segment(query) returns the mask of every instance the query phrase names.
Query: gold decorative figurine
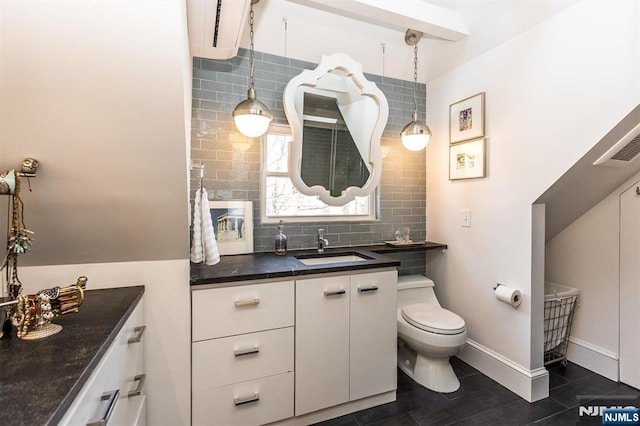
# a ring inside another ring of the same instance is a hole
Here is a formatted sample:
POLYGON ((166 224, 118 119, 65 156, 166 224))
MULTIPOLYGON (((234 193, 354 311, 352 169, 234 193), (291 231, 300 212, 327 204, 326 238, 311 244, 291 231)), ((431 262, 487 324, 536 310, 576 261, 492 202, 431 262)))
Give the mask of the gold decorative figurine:
POLYGON ((20 196, 20 177, 30 178, 35 177, 39 163, 34 158, 26 158, 22 163, 21 170, 0 171, 0 194, 10 195, 10 216, 8 226, 7 245, 6 252, 0 266, 0 271, 4 269, 7 288, 8 301, 0 302, 0 339, 5 331, 12 329, 5 324, 8 320, 16 329, 18 338, 26 340, 38 339, 52 335, 60 331, 62 326, 50 323, 54 318, 68 313, 77 312, 79 307, 84 301, 84 292, 88 277, 80 276, 75 284, 63 287, 58 286, 50 289, 41 290, 36 295, 22 295, 22 284, 18 277, 18 257, 31 249, 33 232, 26 228, 24 222, 24 206, 20 196))

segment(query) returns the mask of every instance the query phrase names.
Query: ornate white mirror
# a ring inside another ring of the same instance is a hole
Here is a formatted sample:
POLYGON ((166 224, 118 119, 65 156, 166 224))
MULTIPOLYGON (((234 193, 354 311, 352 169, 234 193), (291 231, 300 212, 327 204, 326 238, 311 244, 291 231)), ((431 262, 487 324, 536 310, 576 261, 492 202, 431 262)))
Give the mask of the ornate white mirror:
POLYGON ((356 196, 367 196, 374 191, 380 180, 382 166, 380 140, 388 119, 388 103, 383 93, 375 84, 364 77, 361 65, 345 54, 338 53, 328 56, 323 56, 317 69, 304 71, 289 82, 284 91, 284 109, 293 133, 293 139, 289 159, 291 181, 302 194, 317 196, 328 205, 339 206, 354 200, 356 196))

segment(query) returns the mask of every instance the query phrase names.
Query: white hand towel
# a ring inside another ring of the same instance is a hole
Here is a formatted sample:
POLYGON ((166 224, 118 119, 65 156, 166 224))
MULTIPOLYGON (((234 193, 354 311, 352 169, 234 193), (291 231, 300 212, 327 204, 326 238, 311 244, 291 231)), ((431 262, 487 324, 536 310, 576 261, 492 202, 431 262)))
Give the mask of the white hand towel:
POLYGON ((193 224, 193 233, 191 253, 191 261, 195 263, 199 263, 204 261, 207 265, 216 265, 220 260, 220 256, 215 237, 209 205, 207 192, 202 187, 196 194, 194 205, 193 224))

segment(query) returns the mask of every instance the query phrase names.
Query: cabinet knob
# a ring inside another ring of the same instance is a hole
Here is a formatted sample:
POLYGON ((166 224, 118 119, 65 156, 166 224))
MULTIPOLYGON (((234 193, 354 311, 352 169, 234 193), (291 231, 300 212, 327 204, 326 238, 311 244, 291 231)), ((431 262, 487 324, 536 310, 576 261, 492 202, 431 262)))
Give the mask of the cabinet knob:
POLYGON ((358 287, 358 292, 362 293, 367 292, 374 292, 378 290, 378 287, 374 285, 372 285, 368 286, 358 287))
POLYGON ((337 289, 335 290, 324 290, 324 293, 325 297, 331 296, 342 295, 346 293, 347 292, 343 289, 337 289))
POLYGON ((237 406, 253 402, 259 401, 259 394, 260 393, 256 392, 254 394, 249 396, 239 397, 234 398, 234 404, 237 406))
POLYGON ((235 307, 240 308, 238 307, 253 306, 258 305, 260 302, 259 298, 255 298, 251 300, 236 300, 234 303, 235 307))
POLYGON ((135 336, 128 339, 128 344, 137 343, 139 343, 142 339, 142 337, 146 329, 146 326, 139 326, 134 328, 134 332, 137 334, 135 336))
POLYGON ((127 397, 128 398, 129 398, 141 395, 142 392, 144 388, 144 384, 146 379, 146 374, 142 374, 134 376, 134 381, 135 381, 139 382, 135 390, 131 391, 128 392, 127 397))
POLYGON ((259 347, 258 345, 254 345, 254 346, 246 348, 242 348, 234 349, 234 355, 237 357, 248 355, 252 354, 259 353, 259 347))
POLYGON ((102 417, 97 419, 93 419, 88 422, 86 426, 106 426, 113 411, 117 402, 119 394, 119 390, 116 390, 104 393, 101 398, 101 401, 107 401, 104 413, 102 417))

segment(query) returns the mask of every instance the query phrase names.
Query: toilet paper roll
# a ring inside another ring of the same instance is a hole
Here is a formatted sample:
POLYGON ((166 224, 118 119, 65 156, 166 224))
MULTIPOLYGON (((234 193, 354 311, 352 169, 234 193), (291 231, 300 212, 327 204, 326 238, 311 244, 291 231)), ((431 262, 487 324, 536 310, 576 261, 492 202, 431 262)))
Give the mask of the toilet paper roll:
POLYGON ((520 305, 522 301, 522 295, 520 291, 504 285, 498 285, 495 290, 495 294, 498 300, 511 305, 511 306, 516 307, 520 305))

